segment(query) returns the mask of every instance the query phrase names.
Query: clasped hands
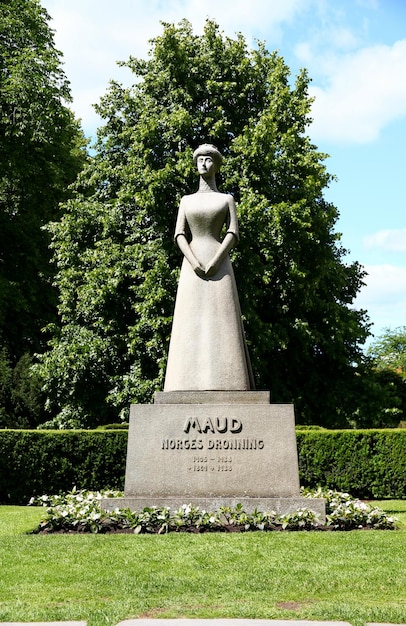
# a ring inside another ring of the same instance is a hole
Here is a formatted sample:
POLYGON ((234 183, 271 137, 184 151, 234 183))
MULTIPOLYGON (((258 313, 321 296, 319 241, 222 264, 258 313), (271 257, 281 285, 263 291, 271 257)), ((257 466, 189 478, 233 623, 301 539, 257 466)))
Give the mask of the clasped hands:
POLYGON ((201 278, 209 278, 215 275, 219 269, 220 261, 213 259, 205 266, 196 259, 195 258, 193 264, 192 262, 192 267, 197 276, 201 278))

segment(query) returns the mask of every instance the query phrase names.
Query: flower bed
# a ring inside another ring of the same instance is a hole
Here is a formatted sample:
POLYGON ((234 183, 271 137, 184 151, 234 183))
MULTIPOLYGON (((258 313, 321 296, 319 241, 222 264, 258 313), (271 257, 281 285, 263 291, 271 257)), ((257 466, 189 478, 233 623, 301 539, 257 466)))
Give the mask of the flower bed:
POLYGON ((384 511, 358 500, 354 499, 348 494, 330 490, 301 490, 304 497, 323 497, 326 501, 326 524, 321 524, 319 515, 305 508, 279 517, 274 511, 246 513, 240 504, 234 508, 224 507, 214 512, 208 512, 187 504, 176 510, 152 507, 138 512, 118 508, 108 513, 100 507, 101 499, 107 497, 118 497, 123 494, 116 492, 96 492, 73 489, 70 493, 59 496, 43 496, 31 499, 29 505, 43 505, 47 512, 34 533, 88 533, 151 533, 159 534, 171 532, 222 532, 328 530, 378 529, 391 530, 396 529, 397 519, 386 515, 384 511))

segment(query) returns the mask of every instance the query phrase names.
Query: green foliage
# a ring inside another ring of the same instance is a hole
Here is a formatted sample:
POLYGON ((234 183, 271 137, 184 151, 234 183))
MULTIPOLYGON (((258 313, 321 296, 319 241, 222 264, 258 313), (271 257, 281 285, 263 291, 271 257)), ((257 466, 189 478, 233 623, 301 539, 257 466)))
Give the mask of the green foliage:
POLYGON ((385 370, 389 368, 396 371, 406 377, 406 326, 393 329, 387 328, 382 335, 378 337, 373 341, 368 350, 368 354, 374 361, 377 368, 385 370))
POLYGON ((0 352, 0 424, 4 426, 8 415, 9 394, 9 390, 11 386, 12 374, 12 370, 9 361, 6 349, 1 347, 0 352))
POLYGON ((393 330, 387 328, 381 336, 376 338, 369 347, 367 353, 368 358, 365 364, 363 374, 360 373, 360 379, 359 392, 356 399, 357 403, 354 413, 354 424, 357 428, 370 427, 395 427, 406 418, 406 327, 401 327, 393 330))
POLYGON ((325 490, 309 491, 305 494, 309 497, 322 497, 326 499, 326 525, 322 526, 320 515, 305 507, 279 516, 273 511, 260 511, 246 512, 241 503, 233 507, 222 507, 217 511, 206 511, 187 503, 173 511, 168 508, 146 507, 140 511, 119 508, 120 500, 117 500, 117 509, 108 513, 100 507, 102 498, 120 497, 120 492, 90 492, 74 488, 70 493, 54 496, 43 495, 30 500, 31 505, 38 504, 46 508, 46 513, 35 532, 85 532, 100 533, 122 531, 131 531, 136 534, 147 533, 159 534, 184 531, 189 532, 234 532, 286 530, 293 531, 318 530, 323 527, 333 530, 346 530, 363 528, 392 530, 396 528, 396 520, 378 508, 354 499, 350 495, 325 490))
POLYGON ((127 438, 128 434, 124 431, 66 431, 62 432, 44 431, 2 430, 0 434, 0 502, 9 503, 26 504, 31 496, 40 495, 44 493, 57 493, 69 491, 77 484, 84 489, 93 489, 122 488, 124 481, 127 438))
POLYGON ((297 431, 300 483, 306 487, 320 486, 350 493, 362 499, 381 498, 406 498, 406 431, 401 429, 392 430, 338 431, 297 431))
POLYGON ((332 180, 323 163, 325 157, 311 143, 305 131, 311 120, 307 73, 303 70, 292 85, 289 69, 277 53, 269 53, 262 44, 249 51, 241 34, 232 39, 223 35, 215 23, 207 20, 203 35, 195 36, 187 20, 176 27, 165 23, 162 35, 152 41, 149 60, 130 59, 126 64, 134 73, 134 86, 127 89, 114 82, 97 108, 105 124, 99 130, 95 157, 77 180, 75 197, 65 205, 63 219, 50 225, 60 298, 61 328, 54 327, 50 350, 40 363, 50 409, 59 412, 61 422, 91 427, 110 419, 111 412, 126 419, 130 402, 149 402, 154 391, 162 387, 180 257, 172 241, 179 199, 197 186, 192 157, 193 150, 200 142, 214 142, 226 157, 219 181, 222 190, 233 194, 237 202, 242 242, 233 257, 248 340, 258 388, 271 388, 273 402, 294 401, 301 422, 345 425, 350 412, 356 365, 363 361, 360 347, 368 333, 365 313, 351 308, 364 274, 357 262, 346 266, 335 225, 338 215, 336 208, 323 199, 323 190, 332 180))
POLYGON ((54 47, 53 34, 48 25, 49 16, 37 0, 10 0, 1 2, 0 19, 0 341, 6 347, 13 366, 26 352, 32 355, 35 350, 40 350, 45 342, 40 333, 43 326, 56 318, 56 294, 52 286, 53 268, 50 263, 49 234, 42 228, 48 221, 60 217, 59 203, 68 197, 67 187, 75 178, 85 159, 84 139, 78 125, 66 104, 71 99, 67 80, 62 69, 60 54, 54 47))
MULTIPOLYGON (((0 430, 0 503, 26 504, 30 497, 44 494, 68 492, 75 486, 86 490, 123 489, 128 434, 126 430, 69 431, 46 431, 0 430)), ((358 498, 406 498, 406 429, 389 429, 385 430, 347 431, 297 431, 300 483, 308 488, 323 487, 351 493, 358 498)))
POLYGON ((112 424, 107 424, 97 427, 97 430, 128 430, 129 426, 130 425, 126 422, 120 422, 122 423, 112 424))
POLYGON ((324 488, 312 489, 303 489, 302 487, 301 492, 305 497, 313 498, 318 497, 325 499, 326 511, 326 525, 333 530, 350 530, 363 528, 387 530, 392 530, 398 527, 398 518, 388 515, 374 503, 368 503, 353 498, 350 494, 324 488))
POLYGON ((37 426, 44 418, 44 410, 43 406, 44 400, 41 387, 41 381, 38 376, 32 369, 32 357, 27 353, 21 356, 14 368, 9 360, 7 350, 3 347, 0 351, 0 428, 28 428, 37 426))
POLYGON ((390 367, 377 367, 375 361, 371 361, 364 366, 359 373, 359 393, 355 396, 352 424, 357 428, 385 428, 398 427, 402 419, 406 418, 406 375, 390 367))

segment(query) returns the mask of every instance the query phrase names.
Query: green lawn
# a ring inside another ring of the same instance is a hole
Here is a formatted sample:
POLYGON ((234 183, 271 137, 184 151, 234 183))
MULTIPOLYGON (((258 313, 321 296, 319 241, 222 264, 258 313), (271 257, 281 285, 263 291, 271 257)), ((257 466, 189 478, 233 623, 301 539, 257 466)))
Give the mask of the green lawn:
POLYGON ((385 501, 378 504, 404 521, 403 531, 310 532, 229 534, 114 535, 30 535, 23 534, 36 526, 42 514, 42 509, 25 507, 0 507, 0 621, 87 620, 89 626, 113 625, 124 619, 134 617, 224 617, 347 621, 357 626, 370 622, 406 623, 406 501, 385 501))

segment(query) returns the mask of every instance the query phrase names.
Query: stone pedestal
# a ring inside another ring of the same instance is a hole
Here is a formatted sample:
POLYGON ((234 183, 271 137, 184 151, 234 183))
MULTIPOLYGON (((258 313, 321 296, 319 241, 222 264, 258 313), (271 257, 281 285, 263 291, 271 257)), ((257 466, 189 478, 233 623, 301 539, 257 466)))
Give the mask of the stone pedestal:
POLYGON ((138 510, 148 506, 178 508, 184 504, 192 504, 208 511, 241 503, 246 511, 261 510, 282 514, 306 507, 325 517, 324 500, 300 497, 298 463, 293 404, 269 404, 269 392, 191 392, 157 392, 153 405, 131 405, 124 499, 104 499, 103 507, 110 511, 118 506, 138 510))

